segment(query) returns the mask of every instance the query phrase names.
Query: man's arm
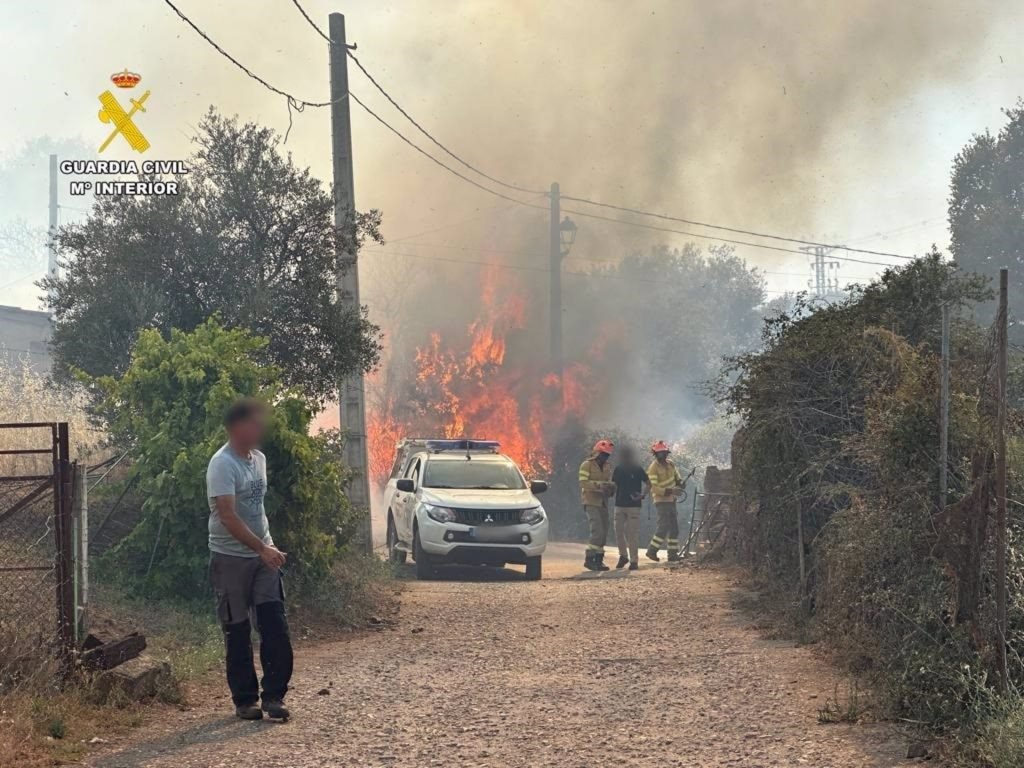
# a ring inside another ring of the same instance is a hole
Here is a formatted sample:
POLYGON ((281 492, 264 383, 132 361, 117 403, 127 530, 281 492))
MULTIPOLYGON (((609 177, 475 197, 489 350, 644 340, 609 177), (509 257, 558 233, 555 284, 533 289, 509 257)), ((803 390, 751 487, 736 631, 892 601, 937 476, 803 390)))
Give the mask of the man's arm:
POLYGON ((275 546, 266 544, 250 530, 248 526, 240 519, 236 512, 234 495, 222 495, 216 497, 215 502, 217 513, 221 522, 229 533, 237 540, 257 553, 266 565, 275 569, 280 568, 286 562, 286 555, 278 550, 275 546))

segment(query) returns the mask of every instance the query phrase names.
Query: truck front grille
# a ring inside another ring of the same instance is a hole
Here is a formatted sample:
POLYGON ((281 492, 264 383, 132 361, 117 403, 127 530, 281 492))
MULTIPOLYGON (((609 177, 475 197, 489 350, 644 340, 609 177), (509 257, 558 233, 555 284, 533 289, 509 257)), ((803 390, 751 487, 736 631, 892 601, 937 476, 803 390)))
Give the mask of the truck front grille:
POLYGON ((453 509, 457 516, 457 521, 464 524, 477 526, 490 525, 512 525, 519 524, 521 519, 521 509, 501 509, 497 510, 487 509, 453 509))

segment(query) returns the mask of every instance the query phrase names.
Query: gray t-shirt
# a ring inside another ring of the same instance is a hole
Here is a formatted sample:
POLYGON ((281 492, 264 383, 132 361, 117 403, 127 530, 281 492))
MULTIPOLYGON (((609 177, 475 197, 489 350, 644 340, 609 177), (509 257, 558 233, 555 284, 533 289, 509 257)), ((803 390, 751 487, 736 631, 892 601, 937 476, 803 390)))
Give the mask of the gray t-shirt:
POLYGON ((257 553, 233 537, 222 523, 216 509, 216 496, 235 496, 235 509, 239 517, 257 537, 261 538, 266 545, 273 545, 264 506, 264 498, 267 487, 266 456, 258 450, 251 450, 249 459, 242 458, 226 443, 214 455, 208 465, 206 483, 210 514, 208 523, 209 549, 213 552, 228 555, 246 557, 258 557, 257 553))

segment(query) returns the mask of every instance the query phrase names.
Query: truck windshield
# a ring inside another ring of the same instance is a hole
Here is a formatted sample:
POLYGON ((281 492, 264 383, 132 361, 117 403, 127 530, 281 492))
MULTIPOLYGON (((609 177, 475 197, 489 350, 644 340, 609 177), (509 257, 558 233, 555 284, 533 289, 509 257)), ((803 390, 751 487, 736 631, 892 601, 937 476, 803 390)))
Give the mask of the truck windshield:
POLYGON ((524 479, 513 463, 504 461, 476 460, 435 460, 427 463, 422 486, 430 488, 454 489, 509 490, 526 488, 524 479))

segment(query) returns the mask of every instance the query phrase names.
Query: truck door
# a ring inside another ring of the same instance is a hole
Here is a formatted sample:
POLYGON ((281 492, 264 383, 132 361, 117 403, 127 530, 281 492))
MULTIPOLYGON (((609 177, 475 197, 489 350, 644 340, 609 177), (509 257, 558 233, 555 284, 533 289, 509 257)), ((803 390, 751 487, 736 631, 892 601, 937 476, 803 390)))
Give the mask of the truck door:
POLYGON ((414 457, 410 460, 403 477, 413 480, 414 492, 410 493, 404 493, 396 491, 395 497, 396 515, 396 522, 401 540, 412 543, 413 521, 417 504, 417 493, 419 489, 421 469, 421 461, 419 457, 414 457))

